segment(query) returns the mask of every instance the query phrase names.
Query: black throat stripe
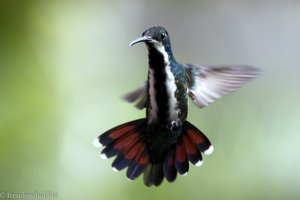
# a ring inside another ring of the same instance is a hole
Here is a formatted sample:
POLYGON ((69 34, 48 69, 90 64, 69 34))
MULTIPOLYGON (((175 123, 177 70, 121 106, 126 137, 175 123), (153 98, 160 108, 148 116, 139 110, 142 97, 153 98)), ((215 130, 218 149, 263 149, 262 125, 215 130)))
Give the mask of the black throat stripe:
MULTIPOLYGON (((149 56, 148 54, 149 60, 149 66, 153 71, 155 98, 155 99, 157 106, 157 122, 161 124, 166 124, 168 120, 169 108, 169 104, 168 106, 169 101, 169 97, 167 92, 166 83, 167 76, 166 73, 166 68, 164 60, 163 54, 154 48, 149 48, 148 50, 149 52, 149 56)), ((152 94, 147 94, 150 95, 152 94)))

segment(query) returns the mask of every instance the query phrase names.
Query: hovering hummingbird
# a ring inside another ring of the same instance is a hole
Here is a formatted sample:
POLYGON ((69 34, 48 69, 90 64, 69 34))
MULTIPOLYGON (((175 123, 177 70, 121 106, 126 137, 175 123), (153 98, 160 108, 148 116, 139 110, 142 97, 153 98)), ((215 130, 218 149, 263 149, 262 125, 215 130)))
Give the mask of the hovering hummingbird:
POLYGON ((134 181, 140 174, 144 173, 144 184, 148 186, 154 185, 159 186, 165 177, 170 182, 175 180, 178 173, 182 175, 186 175, 189 169, 189 161, 196 166, 202 166, 202 154, 211 154, 213 151, 213 146, 207 137, 197 128, 187 120, 188 110, 188 97, 190 97, 197 107, 202 108, 207 106, 223 96, 237 89, 254 78, 259 74, 259 70, 253 67, 247 66, 198 66, 190 64, 182 64, 176 61, 173 55, 169 35, 165 28, 161 27, 151 27, 144 31, 142 36, 131 42, 129 46, 142 42, 146 44, 148 51, 149 64, 148 79, 143 86, 126 95, 125 98, 128 102, 137 102, 136 107, 140 109, 146 108, 146 118, 134 120, 115 127, 107 131, 94 140, 96 147, 105 146, 101 153, 102 158, 116 157, 112 164, 114 170, 119 171, 127 167, 127 178, 134 181))

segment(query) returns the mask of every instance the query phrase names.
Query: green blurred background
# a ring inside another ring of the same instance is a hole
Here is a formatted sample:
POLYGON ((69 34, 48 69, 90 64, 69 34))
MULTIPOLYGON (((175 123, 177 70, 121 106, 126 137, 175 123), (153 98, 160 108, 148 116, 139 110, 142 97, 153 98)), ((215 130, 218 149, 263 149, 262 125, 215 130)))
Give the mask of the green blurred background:
POLYGON ((300 136, 299 132, 300 124, 299 94, 300 57, 300 1, 129 1, 98 1, 94 0, 76 1, 0 0, 0 188, 0 192, 21 192, 50 191, 59 194, 55 199, 120 199, 124 200, 161 199, 300 199, 300 136), (147 75, 147 58, 145 45, 139 45, 128 48, 129 42, 139 36, 147 28, 154 25, 161 25, 167 28, 172 38, 174 53, 179 61, 200 64, 246 64, 259 67, 264 71, 263 75, 240 90, 202 110, 190 105, 189 121, 193 123, 207 135, 214 144, 215 150, 213 154, 205 157, 203 167, 197 168, 191 165, 189 176, 178 177, 176 183, 170 184, 165 181, 159 188, 145 188, 141 178, 133 182, 128 181, 123 171, 116 174, 110 167, 112 160, 103 160, 99 158, 100 150, 93 147, 92 142, 95 137, 115 125, 144 116, 144 112, 121 100, 120 96, 142 84, 147 75))

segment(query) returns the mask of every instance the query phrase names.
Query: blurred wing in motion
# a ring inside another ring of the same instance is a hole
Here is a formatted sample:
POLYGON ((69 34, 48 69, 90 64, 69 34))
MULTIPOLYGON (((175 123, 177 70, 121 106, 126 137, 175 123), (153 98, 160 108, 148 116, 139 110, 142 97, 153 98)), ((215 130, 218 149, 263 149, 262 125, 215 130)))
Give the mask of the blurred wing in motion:
POLYGON ((188 88, 189 96, 198 107, 202 108, 207 106, 223 96, 228 94, 234 91, 244 85, 249 81, 253 79, 259 75, 260 71, 256 68, 248 66, 214 66, 210 67, 200 66, 195 66, 187 63, 184 67, 185 67, 189 83, 188 88))
POLYGON ((138 88, 135 90, 125 95, 124 96, 123 98, 127 101, 131 103, 138 102, 135 105, 137 108, 142 109, 146 107, 147 95, 147 83, 145 83, 142 87, 138 88))

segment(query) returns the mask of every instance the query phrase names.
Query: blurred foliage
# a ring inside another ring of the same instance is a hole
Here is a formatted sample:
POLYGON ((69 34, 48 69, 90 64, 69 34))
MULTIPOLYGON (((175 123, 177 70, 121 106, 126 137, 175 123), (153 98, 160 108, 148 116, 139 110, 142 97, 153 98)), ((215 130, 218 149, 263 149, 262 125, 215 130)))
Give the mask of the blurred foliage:
POLYGON ((300 4, 296 1, 277 2, 235 1, 214 2, 204 1, 163 1, 146 2, 124 1, 109 2, 92 0, 84 1, 47 1, 29 0, 25 1, 0 0, 0 7, 0 170, 0 192, 21 192, 52 191, 58 194, 58 199, 254 199, 298 199, 300 195, 299 117, 299 63, 300 41, 299 36, 300 4), (146 188, 142 183, 141 178, 133 182, 127 182, 124 172, 114 173, 110 167, 111 161, 104 161, 99 158, 100 151, 92 146, 92 140, 102 132, 118 124, 144 116, 144 111, 136 110, 133 106, 123 102, 120 96, 143 83, 147 73, 147 63, 146 48, 141 45, 128 49, 128 43, 141 34, 144 29, 153 25, 164 25, 171 34, 175 56, 179 61, 200 64, 248 64, 258 66, 264 71, 264 75, 239 91, 202 110, 190 105, 189 120, 202 130, 213 142, 216 151, 211 155, 204 157, 204 165, 200 168, 191 167, 189 175, 185 177, 178 177, 175 183, 170 184, 165 181, 159 188, 146 188))
POLYGON ((0 154, 1 160, 0 171, 2 180, 0 184, 1 191, 7 191, 16 192, 41 190, 45 188, 49 188, 49 190, 57 190, 55 177, 56 173, 56 161, 59 150, 59 145, 58 140, 60 123, 59 118, 60 113, 57 107, 57 94, 55 86, 55 80, 52 76, 56 73, 51 67, 51 62, 45 64, 40 60, 31 40, 32 34, 37 34, 33 31, 32 26, 28 20, 29 10, 32 2, 28 2, 22 1, 17 4, 13 1, 1 1, 0 6, 0 89, 1 93, 0 104, 1 115, 0 116, 0 154))

